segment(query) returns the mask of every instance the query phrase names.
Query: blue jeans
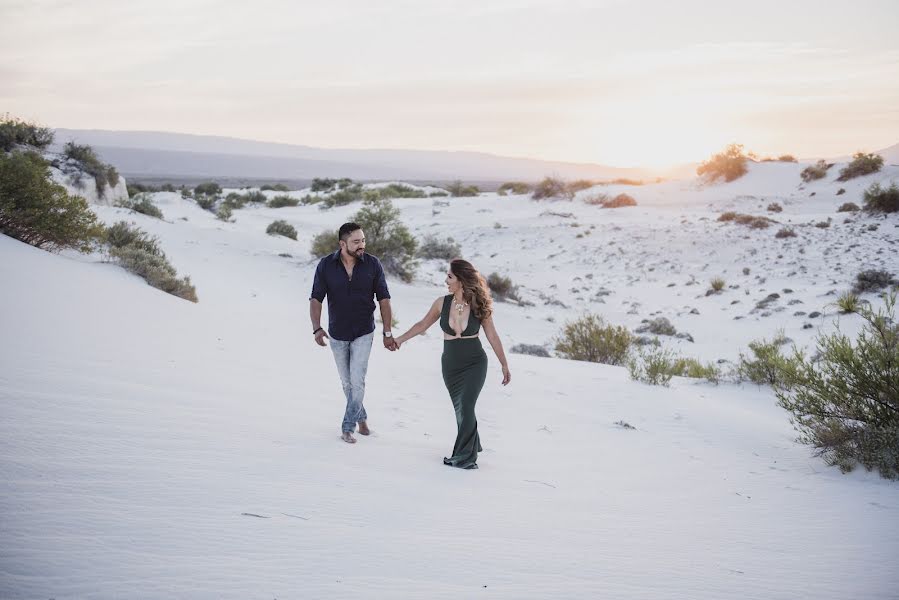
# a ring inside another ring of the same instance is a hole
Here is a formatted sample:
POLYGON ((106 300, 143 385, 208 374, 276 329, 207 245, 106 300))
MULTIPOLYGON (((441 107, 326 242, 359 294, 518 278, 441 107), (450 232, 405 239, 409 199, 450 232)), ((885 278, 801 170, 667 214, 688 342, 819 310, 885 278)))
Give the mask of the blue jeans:
POLYGON ((342 425, 342 432, 355 432, 356 422, 367 421, 367 414, 363 405, 365 386, 365 378, 374 336, 374 332, 349 341, 331 339, 330 344, 335 360, 347 403, 342 425))

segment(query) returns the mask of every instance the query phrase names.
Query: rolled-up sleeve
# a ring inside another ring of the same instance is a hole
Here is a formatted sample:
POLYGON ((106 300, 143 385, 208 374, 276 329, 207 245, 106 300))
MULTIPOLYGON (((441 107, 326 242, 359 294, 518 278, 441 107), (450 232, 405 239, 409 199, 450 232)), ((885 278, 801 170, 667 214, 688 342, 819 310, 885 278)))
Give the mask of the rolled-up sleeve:
POLYGON ((391 298, 388 288, 383 267, 379 260, 376 264, 375 285, 375 294, 378 301, 391 298))
POLYGON ((324 266, 325 262, 323 259, 318 265, 315 272, 310 299, 310 300, 314 299, 321 303, 323 302, 327 293, 327 282, 324 273, 324 266))

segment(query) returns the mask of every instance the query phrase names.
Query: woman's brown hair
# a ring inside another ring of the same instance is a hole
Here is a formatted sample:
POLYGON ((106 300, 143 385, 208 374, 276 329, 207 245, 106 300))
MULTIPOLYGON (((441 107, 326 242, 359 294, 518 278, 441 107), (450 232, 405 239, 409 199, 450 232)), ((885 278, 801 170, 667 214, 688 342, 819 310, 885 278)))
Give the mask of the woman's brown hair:
POLYGON ((479 320, 483 321, 492 315, 492 299, 488 285, 484 277, 476 270, 472 264, 463 259, 453 259, 450 264, 450 270, 462 285, 463 298, 470 305, 472 312, 479 320))

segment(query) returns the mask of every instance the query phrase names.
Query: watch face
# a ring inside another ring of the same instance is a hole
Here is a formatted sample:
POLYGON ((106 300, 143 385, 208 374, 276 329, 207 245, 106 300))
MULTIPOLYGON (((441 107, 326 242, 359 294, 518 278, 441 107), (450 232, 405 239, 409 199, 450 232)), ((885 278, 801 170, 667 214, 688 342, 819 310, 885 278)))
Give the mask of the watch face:
POLYGON ((392 333, 390 332, 384 332, 384 337, 392 337, 392 333))

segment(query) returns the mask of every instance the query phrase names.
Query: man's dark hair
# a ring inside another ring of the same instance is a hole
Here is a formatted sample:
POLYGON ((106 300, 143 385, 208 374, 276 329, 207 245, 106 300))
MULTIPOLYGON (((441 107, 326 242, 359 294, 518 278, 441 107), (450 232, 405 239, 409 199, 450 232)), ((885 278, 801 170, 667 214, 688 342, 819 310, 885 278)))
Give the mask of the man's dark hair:
POLYGON ((338 235, 339 240, 344 241, 351 235, 354 231, 362 229, 361 226, 355 223, 345 223, 339 228, 338 235))

